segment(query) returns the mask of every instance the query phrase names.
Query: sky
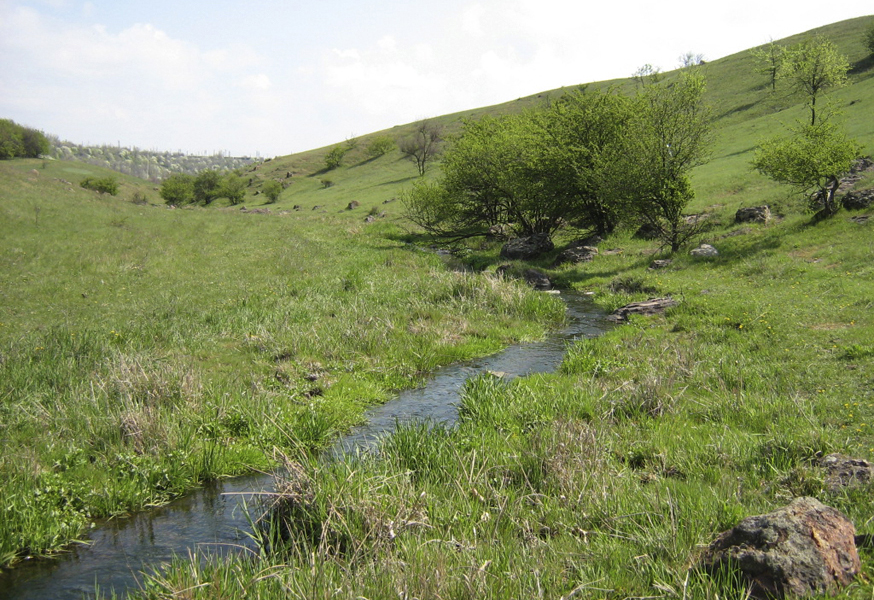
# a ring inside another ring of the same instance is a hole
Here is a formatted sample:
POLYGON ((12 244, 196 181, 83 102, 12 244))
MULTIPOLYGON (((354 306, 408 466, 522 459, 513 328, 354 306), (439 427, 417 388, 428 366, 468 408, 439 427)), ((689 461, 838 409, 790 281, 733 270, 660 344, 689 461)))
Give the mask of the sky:
POLYGON ((305 2, 270 0, 0 0, 0 116, 76 143, 119 145, 164 151, 270 157, 313 149, 417 120, 500 103, 547 90, 628 76, 647 63, 666 71, 678 67, 680 55, 690 52, 712 60, 833 22, 870 14, 871 8, 858 0, 738 0, 715 2, 696 0, 309 0, 305 2))

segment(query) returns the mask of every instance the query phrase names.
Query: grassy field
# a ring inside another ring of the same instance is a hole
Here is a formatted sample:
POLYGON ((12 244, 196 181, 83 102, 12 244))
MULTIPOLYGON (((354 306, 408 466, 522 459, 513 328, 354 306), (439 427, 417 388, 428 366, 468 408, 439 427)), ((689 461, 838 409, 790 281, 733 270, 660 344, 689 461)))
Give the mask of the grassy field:
MULTIPOLYGON (((157 204, 157 194, 142 182, 124 177, 119 198, 99 197, 74 185, 91 167, 33 161, 0 163, 2 269, 0 273, 0 504, 10 517, 0 521, 0 558, 47 552, 78 536, 92 519, 160 502, 211 477, 262 467, 283 454, 292 472, 277 511, 281 545, 267 531, 260 556, 203 564, 181 560, 152 577, 143 598, 528 598, 744 598, 742 585, 703 574, 694 567, 701 547, 745 516, 772 510, 803 494, 815 496, 851 517, 859 533, 874 533, 870 485, 831 491, 817 460, 832 451, 874 459, 873 224, 848 211, 814 225, 801 199, 749 170, 756 142, 803 115, 796 98, 771 97, 746 52, 704 65, 719 132, 712 160, 694 172, 695 212, 706 213, 712 226, 703 239, 720 250, 717 259, 701 260, 680 252, 667 270, 648 270, 657 248, 622 231, 600 247, 623 249, 582 266, 544 267, 561 287, 590 291, 606 310, 655 295, 671 294, 681 303, 662 317, 636 318, 600 338, 572 345, 560 372, 506 382, 486 376, 468 382, 458 427, 449 430, 410 426, 388 440, 380 457, 325 465, 308 453, 361 417, 362 410, 441 364, 536 336, 561 317, 561 303, 492 276, 499 246, 487 243, 470 248, 466 260, 483 272, 453 272, 434 254, 416 251, 395 198, 417 173, 398 151, 370 161, 363 154, 365 135, 340 169, 321 173, 327 148, 263 163, 253 173, 247 209, 267 208, 267 215, 226 208, 179 210, 127 202, 138 191, 157 204), (735 225, 737 207, 769 204, 777 217, 768 225, 735 225), (290 183, 277 204, 263 207, 254 192, 268 176, 290 183)), ((831 94, 852 133, 871 153, 874 146, 874 63, 863 53, 862 34, 872 17, 823 28, 854 64, 850 86, 831 94)), ((450 131, 465 116, 530 107, 555 92, 442 119, 450 131)), ((840 597, 871 598, 872 555, 862 550, 864 575, 840 597)), ((871 174, 856 187, 874 186, 871 174)))

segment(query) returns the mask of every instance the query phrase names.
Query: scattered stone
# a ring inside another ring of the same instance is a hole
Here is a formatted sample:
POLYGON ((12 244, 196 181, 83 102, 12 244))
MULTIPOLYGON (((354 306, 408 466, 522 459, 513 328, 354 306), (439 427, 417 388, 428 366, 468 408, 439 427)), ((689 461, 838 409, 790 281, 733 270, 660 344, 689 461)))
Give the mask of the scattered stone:
POLYGON ((536 269, 528 269, 523 273, 523 277, 526 282, 537 290, 548 290, 552 288, 552 283, 546 274, 536 269))
POLYGON ((293 208, 294 211, 298 211, 302 210, 302 206, 300 205, 294 205, 293 208))
POLYGON ((554 244, 548 235, 540 233, 527 237, 513 239, 507 242, 502 248, 500 254, 501 258, 513 260, 526 260, 534 258, 554 249, 554 244))
POLYGON ((677 301, 670 297, 652 298, 642 302, 632 303, 622 307, 613 312, 607 319, 614 322, 620 322, 627 321, 629 316, 633 314, 647 316, 664 313, 663 312, 668 308, 678 305, 677 301))
POLYGON ((662 269, 666 268, 671 265, 673 261, 670 259, 657 259, 653 260, 648 269, 655 270, 662 269))
POLYGON ((844 488, 856 486, 869 483, 872 479, 872 473, 874 473, 874 466, 866 460, 834 453, 828 455, 821 459, 819 464, 826 472, 826 483, 831 491, 838 491, 844 488))
POLYGON ((347 205, 346 210, 347 210, 351 211, 360 206, 360 202, 358 201, 353 200, 347 205))
POLYGON ((842 197, 842 206, 848 210, 859 210, 869 208, 874 202, 874 188, 865 190, 849 192, 842 197))
POLYGON ((313 205, 312 211, 315 211, 320 209, 323 207, 320 205, 315 205, 314 207, 313 205))
POLYGON ((624 250, 620 248, 614 248, 616 249, 612 249, 601 252, 602 257, 603 256, 610 256, 623 254, 624 250))
POLYGON ((572 263, 577 264, 583 262, 589 262, 593 260, 594 256, 598 254, 598 249, 593 246, 574 246, 566 249, 557 256, 553 264, 553 268, 565 263, 572 263))
POLYGON ((788 595, 804 596, 834 593, 851 582, 860 571, 860 561, 856 547, 854 525, 836 509, 824 505, 815 499, 806 497, 796 499, 786 507, 765 515, 747 517, 732 529, 719 535, 702 555, 702 565, 711 572, 723 569, 737 569, 749 583, 750 597, 759 599, 784 597, 788 595))
POLYGON ((871 216, 867 215, 862 215, 864 216, 855 216, 850 219, 852 221, 858 224, 864 224, 868 222, 871 216))
POLYGON ((603 242, 602 238, 596 234, 593 234, 588 237, 573 241, 568 245, 568 248, 585 247, 594 247, 603 242))
POLYGON ((708 244, 701 244, 699 247, 690 251, 690 256, 709 258, 718 256, 718 251, 712 246, 708 244))
POLYGON ((770 206, 764 205, 766 206, 748 207, 742 208, 737 211, 735 215, 735 223, 761 223, 766 224, 770 222, 771 216, 770 206))

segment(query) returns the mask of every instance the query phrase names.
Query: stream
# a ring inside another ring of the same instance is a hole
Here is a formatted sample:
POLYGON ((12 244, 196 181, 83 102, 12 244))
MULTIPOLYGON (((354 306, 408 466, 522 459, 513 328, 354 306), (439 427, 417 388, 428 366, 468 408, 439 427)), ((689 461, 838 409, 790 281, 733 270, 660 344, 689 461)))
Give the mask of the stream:
MULTIPOLYGON (((213 482, 194 492, 169 504, 124 518, 106 521, 91 531, 86 545, 77 545, 57 558, 26 561, 0 573, 0 600, 78 600, 94 596, 95 589, 108 596, 112 591, 122 597, 126 591, 139 589, 142 584, 142 573, 177 556, 187 556, 195 551, 222 555, 256 547, 247 534, 251 530, 245 504, 254 504, 253 493, 273 490, 273 474, 257 474, 213 482)), ((398 397, 367 412, 367 423, 354 429, 339 440, 329 452, 336 456, 374 448, 381 437, 390 433, 398 423, 422 420, 450 425, 457 420, 457 405, 462 387, 468 378, 487 371, 503 374, 507 378, 555 371, 561 363, 570 339, 595 337, 610 327, 602 312, 585 295, 562 293, 567 306, 567 322, 563 329, 550 333, 544 341, 513 345, 494 355, 443 367, 422 387, 401 392, 398 397)))

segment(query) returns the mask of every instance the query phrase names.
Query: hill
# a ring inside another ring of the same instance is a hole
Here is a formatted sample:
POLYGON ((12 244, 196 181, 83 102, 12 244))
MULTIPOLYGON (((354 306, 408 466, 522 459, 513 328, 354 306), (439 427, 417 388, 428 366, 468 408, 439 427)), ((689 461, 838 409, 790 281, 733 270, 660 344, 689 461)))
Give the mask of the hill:
MULTIPOLYGON (((53 552, 80 535, 92 520, 163 502, 211 478, 270 467, 286 455, 294 477, 278 502, 281 534, 254 560, 179 561, 154 579, 140 596, 257 597, 575 597, 745 597, 742 580, 697 569, 700 548, 744 516, 766 512, 798 496, 814 496, 847 514, 865 540, 874 522, 870 481, 836 486, 821 461, 829 453, 874 459, 874 419, 871 210, 847 211, 815 225, 797 198, 748 168, 754 146, 803 113, 796 100, 770 97, 747 52, 704 64, 719 134, 710 162, 694 171, 695 212, 707 212, 714 225, 707 238, 720 252, 714 259, 677 255, 667 269, 650 269, 656 245, 621 232, 602 243, 603 252, 590 263, 552 267, 553 254, 537 262, 560 286, 589 292, 605 311, 651 296, 673 296, 680 304, 662 316, 634 318, 598 339, 574 342, 559 373, 506 381, 488 375, 467 383, 458 428, 403 427, 378 456, 333 463, 318 460, 318 449, 397 389, 417 385, 434 366, 493 351, 515 340, 535 339, 562 319, 562 302, 496 275, 499 245, 485 241, 451 263, 406 243, 411 234, 394 199, 418 174, 398 150, 371 160, 365 150, 373 136, 407 136, 413 124, 361 137, 340 168, 323 172, 327 147, 250 166, 247 206, 174 209, 161 205, 153 184, 122 175, 119 197, 102 196, 78 187, 78 178, 110 174, 104 167, 69 162, 25 160, 0 163, 0 433, 0 561, 53 552), (737 207, 769 204, 777 217, 767 224, 735 224, 737 207), (266 206, 255 192, 270 177, 289 184, 277 204, 266 206)), ((859 40, 873 18, 840 22, 783 42, 822 32, 835 41, 852 62, 851 85, 832 93, 852 134, 870 150, 874 145, 874 69, 859 40)), ((450 135, 466 117, 523 110, 562 93, 558 90, 436 119, 450 135)), ((862 548, 863 574, 843 596, 871 597, 872 555, 862 548)), ((632 89, 632 79, 590 84, 632 89)), ((872 187, 870 174, 855 186, 872 187)))

